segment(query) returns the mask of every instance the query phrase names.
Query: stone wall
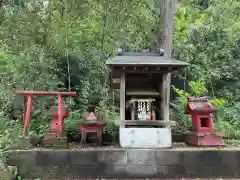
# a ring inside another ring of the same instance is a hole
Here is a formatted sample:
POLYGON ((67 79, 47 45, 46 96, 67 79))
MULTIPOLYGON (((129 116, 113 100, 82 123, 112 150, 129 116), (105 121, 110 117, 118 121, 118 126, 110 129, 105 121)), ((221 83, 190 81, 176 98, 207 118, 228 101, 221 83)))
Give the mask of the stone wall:
POLYGON ((130 178, 201 178, 240 178, 240 150, 211 150, 173 149, 159 150, 137 149, 113 149, 109 150, 105 149, 96 149, 91 151, 83 150, 34 150, 12 151, 7 152, 8 156, 7 164, 19 166, 20 175, 25 178, 37 178, 53 180, 56 179, 61 180, 83 178, 119 178, 123 179, 130 178))

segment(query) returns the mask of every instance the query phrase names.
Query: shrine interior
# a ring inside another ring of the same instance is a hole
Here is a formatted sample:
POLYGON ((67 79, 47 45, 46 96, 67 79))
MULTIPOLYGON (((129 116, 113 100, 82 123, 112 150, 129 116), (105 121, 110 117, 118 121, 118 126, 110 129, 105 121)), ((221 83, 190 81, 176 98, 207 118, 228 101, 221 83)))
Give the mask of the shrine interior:
POLYGON ((143 99, 153 99, 154 101, 149 103, 149 104, 153 109, 153 106, 156 114, 154 120, 162 120, 160 108, 161 102, 161 90, 162 78, 162 74, 156 73, 126 73, 126 104, 133 99, 137 100, 136 101, 136 102, 133 108, 134 108, 134 115, 131 115, 131 110, 128 108, 126 108, 125 117, 126 120, 136 120, 138 119, 137 115, 137 111, 139 111, 139 102, 143 99))

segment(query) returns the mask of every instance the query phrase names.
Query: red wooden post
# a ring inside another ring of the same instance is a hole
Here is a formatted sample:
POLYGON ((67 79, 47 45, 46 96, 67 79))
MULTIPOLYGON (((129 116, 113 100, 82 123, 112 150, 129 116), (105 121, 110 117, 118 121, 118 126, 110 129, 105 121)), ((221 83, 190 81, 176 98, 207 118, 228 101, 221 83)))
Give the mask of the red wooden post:
POLYGON ((26 108, 27 102, 27 98, 28 97, 24 96, 24 101, 23 114, 23 119, 25 119, 26 115, 26 108))
POLYGON ((62 133, 63 129, 63 125, 62 118, 63 120, 62 115, 62 98, 60 94, 58 96, 58 120, 60 131, 61 136, 63 132, 62 133))
POLYGON ((32 97, 30 96, 28 96, 27 107, 26 114, 24 122, 24 136, 28 136, 28 130, 29 122, 31 117, 31 113, 32 101, 32 97))

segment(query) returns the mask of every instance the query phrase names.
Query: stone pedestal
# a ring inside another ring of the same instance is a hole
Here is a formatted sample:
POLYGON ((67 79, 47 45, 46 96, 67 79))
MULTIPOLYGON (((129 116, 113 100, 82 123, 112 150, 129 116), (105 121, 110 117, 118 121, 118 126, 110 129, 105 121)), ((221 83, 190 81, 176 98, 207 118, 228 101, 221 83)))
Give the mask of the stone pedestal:
POLYGON ((49 129, 45 132, 44 139, 42 141, 42 146, 50 148, 68 148, 67 139, 67 138, 64 134, 60 136, 59 132, 57 131, 59 130, 53 130, 49 129))
POLYGON ((191 132, 187 134, 186 139, 187 144, 191 145, 209 147, 221 146, 225 146, 225 143, 223 139, 223 135, 219 133, 201 133, 191 132))
POLYGON ((168 148, 172 147, 172 138, 171 129, 169 128, 121 128, 121 126, 119 131, 120 139, 120 146, 124 148, 168 148))

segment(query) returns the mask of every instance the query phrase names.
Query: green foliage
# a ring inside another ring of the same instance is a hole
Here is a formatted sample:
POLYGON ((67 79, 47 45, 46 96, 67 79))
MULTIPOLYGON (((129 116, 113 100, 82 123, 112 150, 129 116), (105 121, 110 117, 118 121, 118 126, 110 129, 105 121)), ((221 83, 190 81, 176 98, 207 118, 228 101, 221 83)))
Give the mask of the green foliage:
MULTIPOLYGON (((190 81, 188 85, 189 85, 191 93, 190 94, 186 92, 185 92, 182 90, 180 90, 176 88, 172 85, 172 87, 173 91, 179 95, 181 97, 182 101, 186 102, 188 97, 200 97, 206 95, 206 94, 208 91, 206 87, 205 86, 206 83, 201 81, 190 81)), ((219 105, 224 104, 224 100, 222 99, 212 98, 210 99, 211 103, 211 104, 215 105, 219 105)))
POLYGON ((194 94, 193 96, 201 96, 208 92, 207 88, 205 87, 206 85, 206 83, 201 81, 196 81, 198 82, 192 81, 188 83, 190 84, 189 85, 191 89, 194 94))
POLYGON ((239 123, 235 124, 232 122, 224 121, 220 121, 216 123, 215 124, 215 129, 218 131, 223 133, 228 139, 235 140, 239 140, 240 138, 239 139, 240 135, 240 132, 239 127, 240 129, 239 123))
POLYGON ((4 151, 10 148, 15 142, 16 138, 19 138, 22 134, 22 127, 19 123, 19 121, 10 120, 10 122, 8 118, 1 118, 0 116, 0 168, 2 168, 4 167, 4 163, 3 165, 5 158, 4 151))

